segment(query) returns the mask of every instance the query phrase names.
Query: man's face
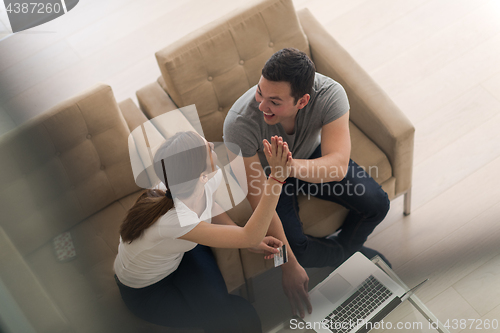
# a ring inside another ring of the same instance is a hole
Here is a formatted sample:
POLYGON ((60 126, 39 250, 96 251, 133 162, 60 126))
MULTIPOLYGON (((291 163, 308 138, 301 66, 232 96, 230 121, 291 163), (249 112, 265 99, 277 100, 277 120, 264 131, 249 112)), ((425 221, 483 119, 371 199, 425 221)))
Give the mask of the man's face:
POLYGON ((303 107, 300 100, 296 103, 294 103, 294 99, 291 94, 291 88, 290 83, 282 81, 270 81, 261 76, 257 88, 255 96, 256 100, 259 104, 259 109, 263 114, 264 119, 267 124, 272 125, 288 121, 294 121, 296 115, 299 108, 303 107))

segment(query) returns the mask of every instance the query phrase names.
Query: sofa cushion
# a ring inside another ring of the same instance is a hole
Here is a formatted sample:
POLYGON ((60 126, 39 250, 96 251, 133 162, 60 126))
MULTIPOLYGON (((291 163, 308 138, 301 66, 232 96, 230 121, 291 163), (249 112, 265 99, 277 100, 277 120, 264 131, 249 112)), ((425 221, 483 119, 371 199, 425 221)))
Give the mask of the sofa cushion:
POLYGON ((157 52, 156 56, 165 84, 167 92, 178 107, 196 104, 206 139, 210 141, 222 142, 222 130, 225 117, 232 104, 246 91, 257 83, 260 77, 262 68, 269 57, 277 51, 285 47, 294 47, 309 54, 307 39, 300 25, 291 0, 266 0, 256 3, 251 3, 192 33, 175 43, 157 52))
POLYGON ((17 129, 3 136, 0 140, 0 181, 2 185, 0 196, 1 225, 12 241, 23 255, 33 251, 61 232, 70 228, 114 201, 138 190, 133 178, 128 155, 127 140, 129 129, 114 98, 111 88, 105 85, 100 85, 60 104, 38 117, 24 124, 17 129))
POLYGON ((137 332, 141 331, 156 332, 166 332, 166 329, 142 321, 129 312, 122 300, 117 286, 114 280, 113 263, 117 254, 119 238, 118 229, 128 210, 134 203, 140 192, 139 191, 111 204, 83 221, 69 230, 71 234, 77 254, 74 260, 67 262, 58 262, 55 256, 50 242, 34 252, 27 256, 27 261, 40 282, 51 296, 53 301, 63 313, 75 332, 137 332))

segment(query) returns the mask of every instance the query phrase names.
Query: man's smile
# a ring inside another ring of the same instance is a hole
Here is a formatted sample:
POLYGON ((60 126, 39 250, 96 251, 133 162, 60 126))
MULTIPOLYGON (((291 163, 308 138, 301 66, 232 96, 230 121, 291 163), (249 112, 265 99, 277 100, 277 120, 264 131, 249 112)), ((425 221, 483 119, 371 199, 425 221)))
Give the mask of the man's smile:
POLYGON ((273 113, 269 113, 262 111, 264 115, 264 117, 267 119, 269 119, 275 116, 274 115, 273 113))

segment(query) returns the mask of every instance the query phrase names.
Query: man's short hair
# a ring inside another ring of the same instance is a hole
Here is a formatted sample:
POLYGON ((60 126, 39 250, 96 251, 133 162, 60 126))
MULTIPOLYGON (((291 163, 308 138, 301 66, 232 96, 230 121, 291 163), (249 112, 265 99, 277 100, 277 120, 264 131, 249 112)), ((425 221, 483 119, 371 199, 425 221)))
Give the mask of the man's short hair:
POLYGON ((277 52, 270 57, 262 69, 262 76, 267 80, 278 82, 282 81, 290 83, 291 89, 291 95, 295 98, 295 103, 306 94, 311 94, 316 72, 315 66, 311 59, 303 52, 294 48, 286 48, 277 52))

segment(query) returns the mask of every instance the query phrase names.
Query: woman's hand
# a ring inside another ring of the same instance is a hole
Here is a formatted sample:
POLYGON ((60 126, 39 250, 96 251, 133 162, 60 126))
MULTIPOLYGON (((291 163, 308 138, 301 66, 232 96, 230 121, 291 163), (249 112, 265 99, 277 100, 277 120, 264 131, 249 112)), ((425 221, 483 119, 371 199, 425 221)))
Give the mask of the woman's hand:
POLYGON ((289 176, 291 172, 292 153, 289 151, 288 144, 283 141, 282 137, 278 136, 272 136, 270 144, 265 138, 263 141, 265 155, 271 169, 270 177, 271 176, 281 182, 284 182, 289 176))
POLYGON ((256 253, 261 253, 265 254, 264 260, 265 259, 271 259, 273 258, 275 253, 279 253, 278 247, 279 248, 283 245, 282 241, 271 236, 266 236, 263 240, 259 245, 259 246, 251 248, 248 248, 249 251, 256 253))

